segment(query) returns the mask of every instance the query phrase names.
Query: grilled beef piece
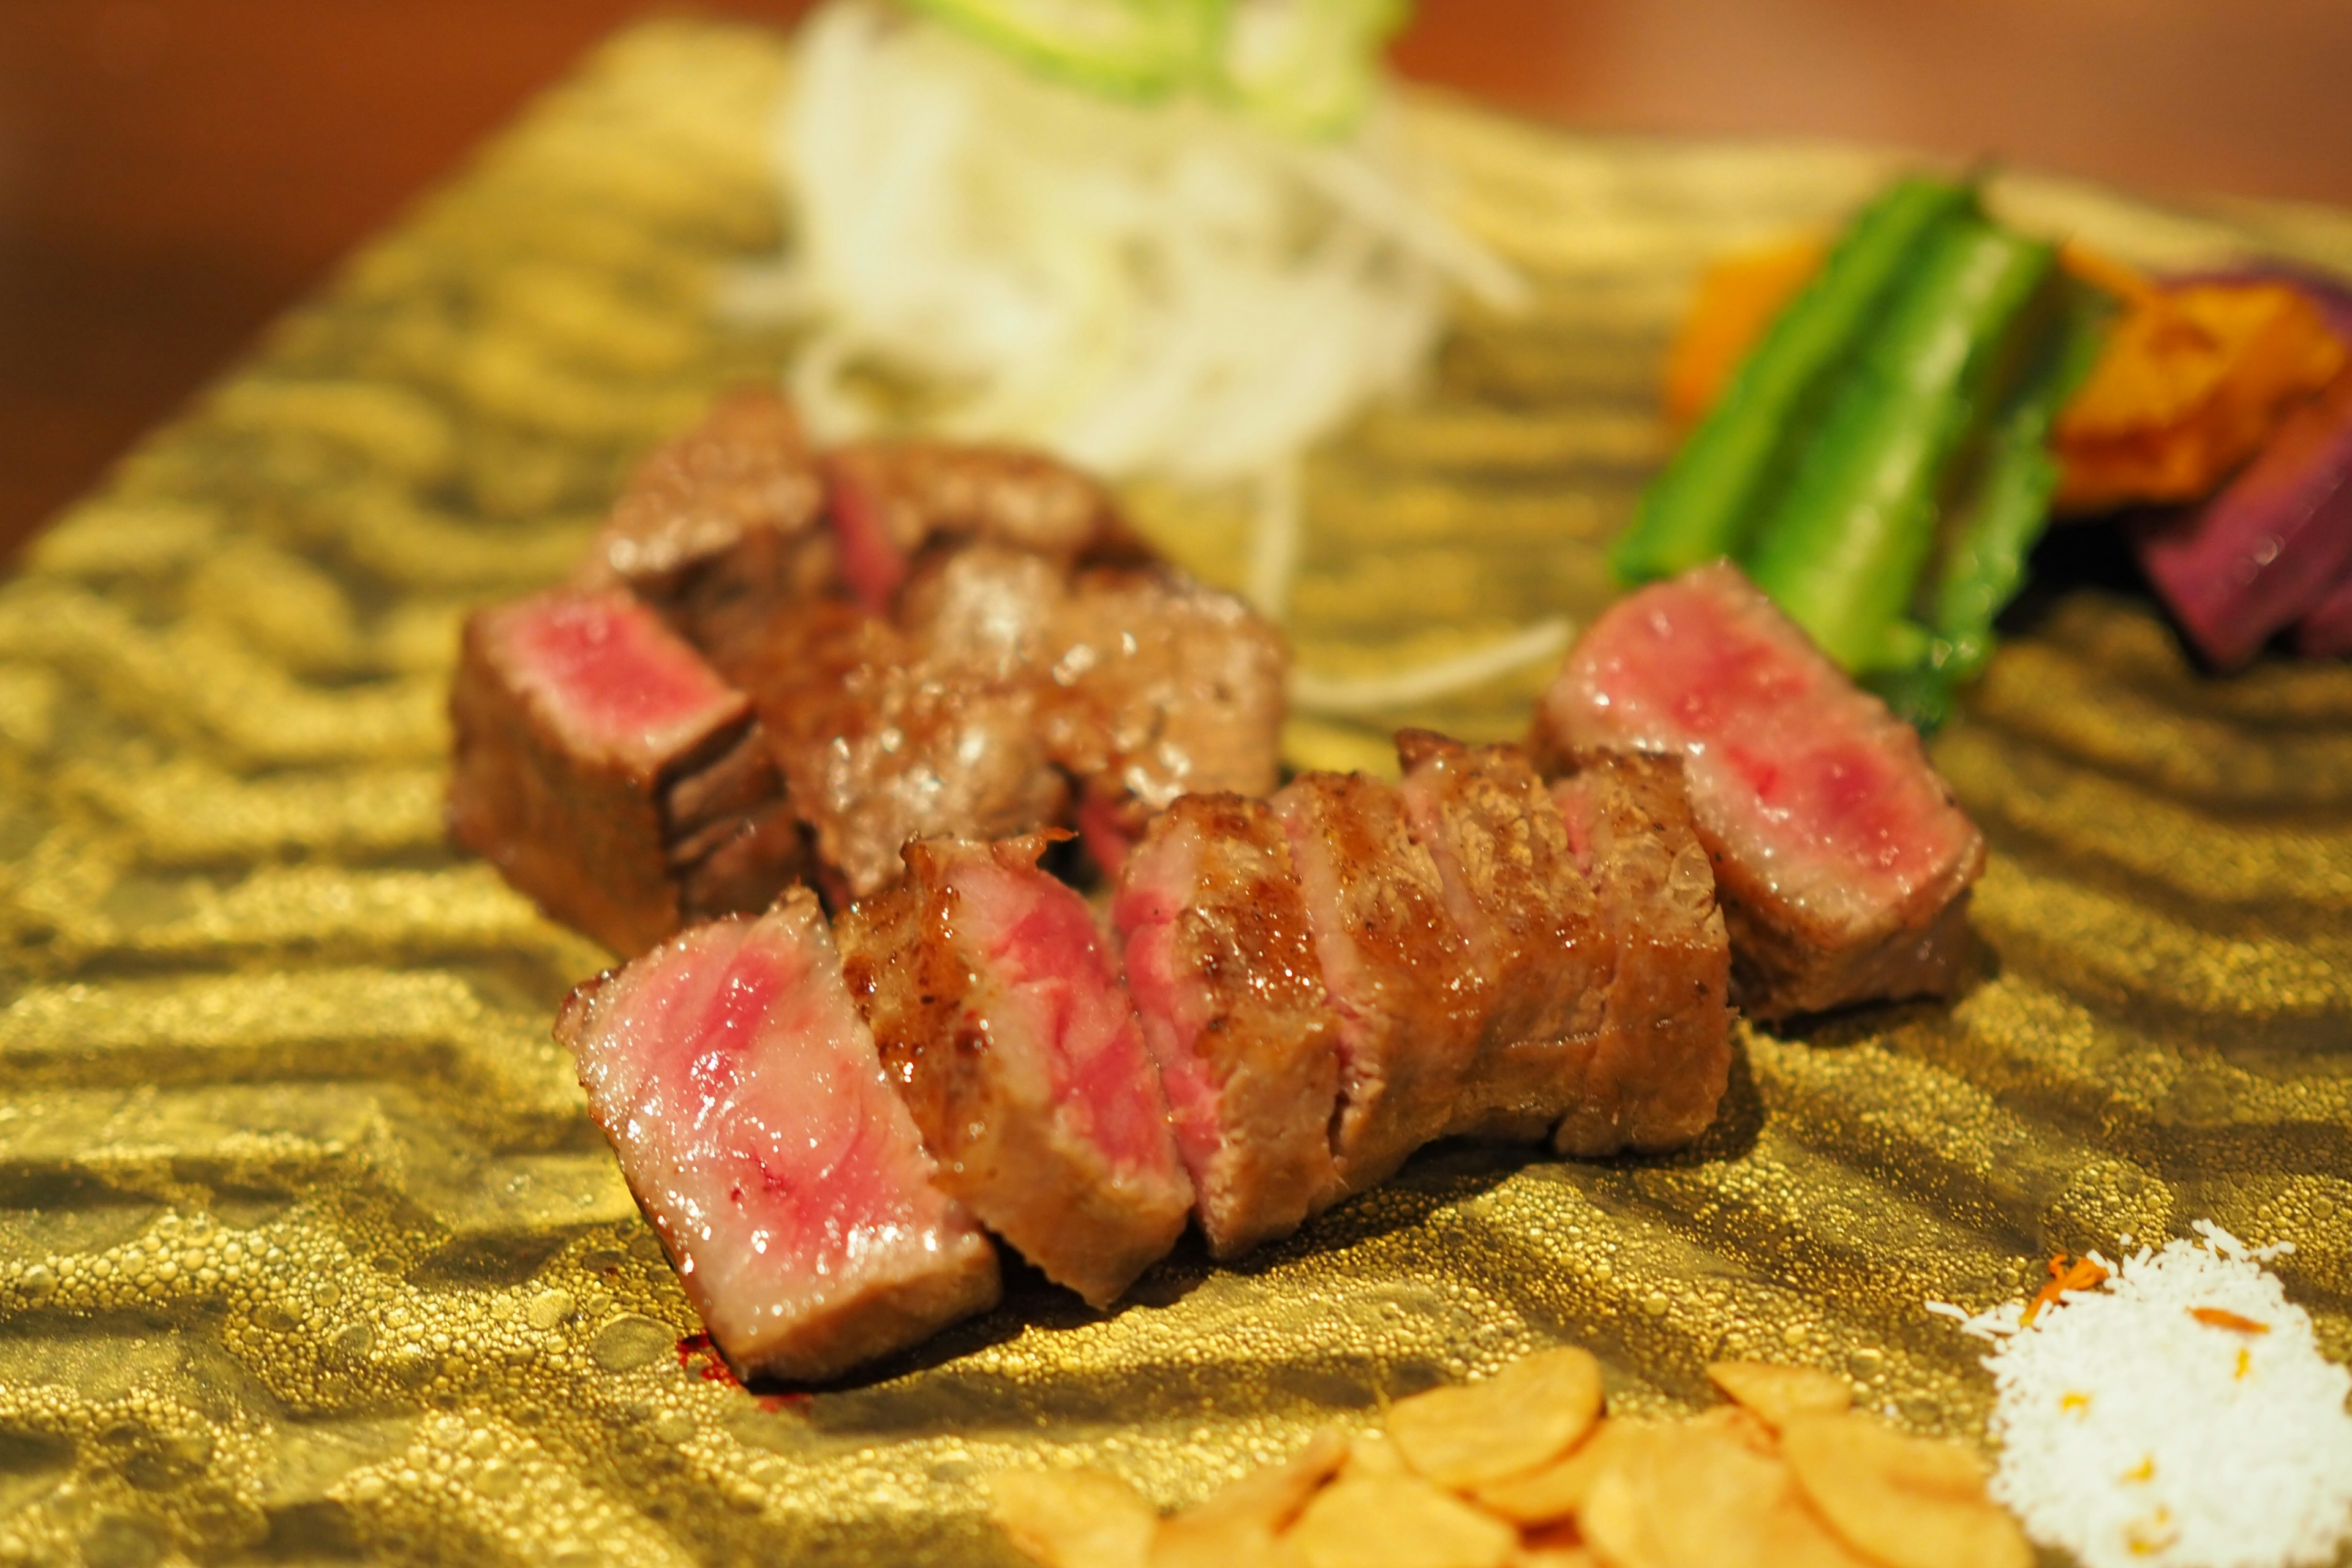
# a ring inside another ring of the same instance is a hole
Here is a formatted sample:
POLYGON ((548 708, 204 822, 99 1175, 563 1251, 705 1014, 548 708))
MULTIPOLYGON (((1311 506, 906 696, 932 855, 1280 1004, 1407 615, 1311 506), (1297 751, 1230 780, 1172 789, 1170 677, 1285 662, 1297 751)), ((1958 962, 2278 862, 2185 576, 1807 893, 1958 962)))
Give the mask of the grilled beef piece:
POLYGON ((1599 901, 1574 856, 1560 810, 1524 750, 1512 746, 1471 747, 1426 731, 1406 731, 1397 736, 1404 773, 1401 790, 1414 838, 1429 852, 1443 879, 1447 911, 1468 942, 1470 964, 1488 984, 1489 1003, 1480 1044, 1456 1095, 1447 1132, 1517 1141, 1539 1141, 1585 1100, 1590 1066, 1605 1020, 1605 1002, 1618 952, 1617 934, 1602 922, 1599 901))
POLYGON ((1601 924, 1613 939, 1614 963, 1605 979, 1601 1022, 1575 1098, 1553 1136, 1563 1152, 1590 1157, 1626 1150, 1659 1152, 1688 1143, 1712 1121, 1728 1076, 1730 1013, 1727 1002, 1731 952, 1707 858, 1697 835, 1677 759, 1601 752, 1570 759, 1577 771, 1554 786, 1572 851, 1597 894, 1601 924))
POLYGON ((1412 838, 1403 798, 1394 786, 1360 775, 1310 773, 1285 786, 1270 802, 1288 839, 1322 979, 1341 1022, 1340 1103, 1332 1142, 1341 1187, 1352 1194, 1387 1179, 1413 1150, 1444 1131, 1483 1038, 1492 1003, 1490 983, 1473 964, 1470 944, 1448 910, 1444 880, 1429 852, 1412 838))
POLYGON ((901 879, 901 847, 926 837, 1010 837, 1052 825, 1067 811, 1068 784, 1050 764, 1040 732, 1034 681, 1000 676, 981 660, 932 656, 922 640, 843 602, 814 600, 773 623, 761 650, 738 671, 756 702, 795 808, 807 825, 837 903, 876 892, 901 879))
POLYGON ((825 501, 822 476, 791 405, 771 390, 746 387, 724 396, 699 426, 652 452, 625 486, 577 580, 580 586, 628 588, 656 608, 725 673, 757 639, 779 607, 826 591, 835 577, 835 545, 822 523, 825 501))
POLYGON ((739 1374, 814 1382, 920 1341, 947 1324, 992 1305, 1001 1291, 995 1253, 965 1210, 940 1190, 912 1120, 885 1080, 872 1037, 844 989, 837 954, 813 894, 796 889, 758 920, 740 916, 698 926, 573 992, 554 1030, 574 1055, 593 1116, 612 1142, 634 1194, 667 1249, 716 1346, 739 1374))
POLYGON ((1535 740, 1539 752, 1601 746, 1683 755, 1694 816, 1714 867, 1733 939, 1736 1000, 1751 1015, 1767 1020, 1873 998, 1948 994, 1958 983, 1968 946, 1965 900, 1984 862, 1983 840, 1929 765, 1916 732, 1844 676, 1733 566, 1717 563, 1629 595, 1589 628, 1540 704, 1535 740))
POLYGON ((1049 689, 1043 707, 1047 752, 1081 785, 1081 825, 1096 859, 1112 872, 1147 821, 1186 792, 1266 795, 1277 784, 1287 658, 1279 633, 1241 601, 1168 570, 1101 570, 1085 572, 1076 579, 1054 635, 1049 689))
POLYGON ((455 741, 449 812, 454 835, 555 916, 622 953, 635 953, 698 918, 761 907, 805 868, 802 837, 750 704, 646 607, 624 594, 553 592, 475 614, 467 624, 450 703, 455 741))
POLYGON ((1154 821, 1121 871, 1111 916, 1123 945, 1128 984, 1171 1106, 1177 1142, 1195 1187, 1197 1215, 1213 1255, 1228 1258, 1291 1231, 1339 1190, 1331 1148, 1342 1023, 1328 1000, 1286 837, 1272 809, 1261 800, 1220 794, 1184 795, 1154 821))
POLYGON ((844 912, 836 924, 850 986, 950 1191, 1045 1274, 1100 1308, 1114 1300, 1182 1232, 1192 1196, 1169 1124, 1168 1106, 1125 991, 1083 898, 1034 866, 1048 839, 1035 836, 992 845, 931 839, 907 847, 907 881, 844 912))
POLYGON ((1090 478, 1043 454, 1014 448, 915 440, 854 443, 824 454, 824 463, 841 574, 862 603, 877 615, 889 613, 917 556, 932 543, 972 540, 994 542, 1051 560, 1066 571, 1082 560, 1131 562, 1148 561, 1153 553, 1122 523, 1107 492, 1090 478))

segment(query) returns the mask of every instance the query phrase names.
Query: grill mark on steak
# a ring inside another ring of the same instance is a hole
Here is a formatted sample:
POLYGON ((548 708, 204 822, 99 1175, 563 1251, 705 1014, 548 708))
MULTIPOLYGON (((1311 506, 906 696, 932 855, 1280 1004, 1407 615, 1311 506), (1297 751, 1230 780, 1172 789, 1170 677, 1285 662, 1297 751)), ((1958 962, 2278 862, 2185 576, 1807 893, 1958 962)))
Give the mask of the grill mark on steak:
POLYGON ((1183 795, 1153 822, 1120 874, 1111 918, 1122 942, 1129 988, 1170 1102, 1175 1135, 1195 1188, 1197 1215, 1213 1256, 1228 1258, 1289 1232, 1339 1193, 1330 1133, 1339 1108, 1339 1054, 1342 1024, 1327 996, 1286 837, 1272 809, 1263 801, 1222 794, 1183 795))
POLYGON ((1916 732, 1841 672, 1733 566, 1720 563, 1643 589, 1615 605, 1581 637, 1539 706, 1534 744, 1547 753, 1602 746, 1681 754, 1698 830, 1714 862, 1733 937, 1737 1001, 1753 1016, 1768 1020, 1874 998, 1948 994, 1958 983, 1968 952, 1965 896, 1983 868, 1984 842, 1930 766, 1916 732))
POLYGON ((1097 1307, 1108 1306, 1181 1234, 1192 1200, 1160 1084, 1120 979, 1080 895, 1035 867, 1047 838, 1036 835, 995 845, 929 839, 908 847, 905 881, 844 911, 837 923, 850 987, 950 1191, 1041 1270, 1097 1307))
POLYGON ((634 1194, 677 1266, 681 1282, 719 1350, 738 1374, 817 1382, 924 1339, 949 1323, 994 1304, 1001 1288, 994 1253, 968 1214, 937 1186, 912 1120, 884 1080, 872 1037, 845 994, 836 953, 813 895, 797 888, 759 920, 738 916, 700 925, 574 991, 559 1016, 554 1035, 574 1055, 593 1117, 611 1141, 634 1194))
POLYGON ((749 704, 641 604, 620 593, 555 592, 478 613, 467 620, 451 696, 453 755, 448 818, 457 839, 498 865, 509 881, 551 913, 621 953, 635 953, 698 918, 761 907, 802 873, 806 860, 798 828, 782 807, 782 784, 749 704))

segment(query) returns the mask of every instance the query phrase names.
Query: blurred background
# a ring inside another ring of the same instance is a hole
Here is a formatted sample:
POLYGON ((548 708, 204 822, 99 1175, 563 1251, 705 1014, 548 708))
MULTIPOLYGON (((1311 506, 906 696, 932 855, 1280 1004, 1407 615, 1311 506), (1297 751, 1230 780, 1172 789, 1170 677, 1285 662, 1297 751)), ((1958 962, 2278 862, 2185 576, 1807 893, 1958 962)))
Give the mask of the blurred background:
MULTIPOLYGON (((621 0, 0 0, 0 550, 11 553, 41 520, 97 479, 110 460, 228 360, 268 321, 604 34, 657 5, 621 0)), ((2166 194, 2214 193, 2352 204, 2352 0, 1426 0, 1395 53, 1407 74, 1575 129, 1855 138, 2050 167, 2166 194)), ((803 7, 793 0, 724 0, 690 8, 786 23, 803 7)))

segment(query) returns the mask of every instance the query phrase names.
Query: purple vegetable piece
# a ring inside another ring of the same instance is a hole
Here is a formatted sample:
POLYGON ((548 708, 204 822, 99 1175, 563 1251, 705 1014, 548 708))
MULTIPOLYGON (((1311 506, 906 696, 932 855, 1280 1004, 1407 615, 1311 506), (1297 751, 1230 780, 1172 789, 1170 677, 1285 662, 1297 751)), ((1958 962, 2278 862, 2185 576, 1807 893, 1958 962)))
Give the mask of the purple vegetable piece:
POLYGON ((2297 624, 2294 645, 2298 653, 2310 658, 2336 658, 2352 656, 2352 570, 2340 576, 2326 597, 2297 624))
MULTIPOLYGON (((2352 568, 2352 374, 2347 374, 2316 399, 2289 416, 2267 447, 2221 489, 2200 507, 2169 511, 2140 522, 2133 531, 2142 566, 2194 644, 2216 667, 2226 669, 2247 664, 2273 635, 2312 613, 2352 568)), ((2352 292, 2298 274, 2249 272, 2231 279, 2287 280, 2305 291, 2321 307, 2335 332, 2352 341, 2352 292)))

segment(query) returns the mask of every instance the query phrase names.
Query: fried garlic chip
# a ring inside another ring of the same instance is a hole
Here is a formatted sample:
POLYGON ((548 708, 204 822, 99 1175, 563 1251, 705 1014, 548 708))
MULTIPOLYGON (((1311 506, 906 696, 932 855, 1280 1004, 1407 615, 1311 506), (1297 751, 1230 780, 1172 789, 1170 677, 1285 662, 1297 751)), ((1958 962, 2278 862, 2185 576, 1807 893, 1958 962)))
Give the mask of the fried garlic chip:
POLYGON ((1080 1469, 1013 1471, 992 1478, 991 1516, 1021 1551, 1049 1568, 1145 1568, 1160 1517, 1148 1500, 1123 1481, 1101 1471, 1080 1469))
POLYGON ((1479 1504, 1524 1526, 1538 1527, 1570 1519, 1578 1512, 1594 1479, 1613 1460, 1623 1445, 1637 1441, 1647 1427, 1620 1420, 1597 1422, 1588 1436, 1565 1456, 1532 1472, 1475 1488, 1472 1495, 1479 1504))
POLYGON ((1725 1424, 1684 1423, 1636 1429, 1594 1479, 1577 1519, 1594 1555, 1610 1568, 1866 1568, 1863 1562, 1806 1509, 1782 1461, 1757 1451, 1725 1424))
POLYGON ((1843 1413, 1851 1407, 1852 1386, 1845 1379, 1818 1368, 1780 1365, 1757 1362, 1738 1361, 1711 1363, 1706 1369, 1710 1379, 1732 1401, 1759 1416, 1776 1432, 1799 1415, 1843 1413))
POLYGON ((1809 1415, 1791 1420, 1782 1432, 1783 1449, 1799 1487, 1833 1530, 1862 1554, 1885 1568, 2029 1568, 2033 1553, 2016 1522, 1985 1495, 1986 1469, 1976 1454, 1961 1444, 1912 1437, 1860 1415, 1809 1415))
POLYGON ((1283 1542, 1304 1568, 1502 1568, 1519 1548, 1518 1533, 1508 1525, 1417 1477, 1402 1476, 1391 1479, 1351 1478, 1339 1482, 1314 1497, 1283 1542))
POLYGON ((1328 1428, 1318 1432, 1302 1451, 1287 1462, 1246 1475, 1193 1507, 1160 1522, 1146 1560, 1151 1568, 1245 1568, 1272 1559, 1275 1539, 1349 1455, 1349 1443, 1342 1434, 1328 1428))
POLYGON ((1538 1469, 1569 1450, 1599 1416, 1602 1395, 1600 1365, 1588 1352, 1570 1346, 1528 1355, 1484 1381, 1437 1388, 1399 1402, 1388 1412, 1387 1429, 1406 1462, 1417 1472, 1446 1487, 1463 1490, 1538 1469))
POLYGON ((1599 1559, 1592 1554, 1572 1525, 1565 1525, 1525 1534, 1515 1555, 1508 1560, 1508 1568, 1601 1568, 1599 1559))

